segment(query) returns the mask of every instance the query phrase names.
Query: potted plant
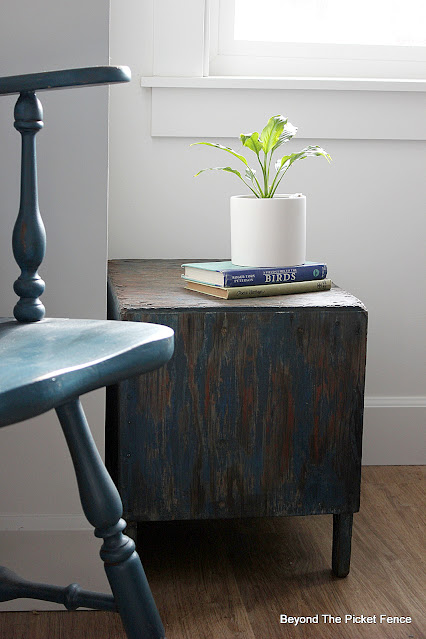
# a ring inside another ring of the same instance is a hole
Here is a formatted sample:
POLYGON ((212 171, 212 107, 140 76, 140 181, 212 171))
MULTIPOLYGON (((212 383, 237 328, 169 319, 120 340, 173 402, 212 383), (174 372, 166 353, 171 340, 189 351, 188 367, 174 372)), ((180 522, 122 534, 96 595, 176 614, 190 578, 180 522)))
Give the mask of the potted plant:
POLYGON ((275 172, 271 169, 272 157, 276 150, 296 135, 297 129, 282 114, 271 117, 261 133, 241 134, 240 139, 244 147, 254 152, 262 170, 258 177, 255 170, 250 167, 245 157, 232 149, 216 143, 204 142, 193 143, 211 146, 223 150, 240 160, 245 166, 244 176, 237 170, 228 166, 214 167, 200 170, 196 176, 207 170, 217 170, 235 174, 247 186, 252 194, 232 196, 230 208, 231 216, 231 260, 234 264, 244 266, 282 266, 302 264, 306 259, 306 197, 301 194, 277 194, 277 190, 286 172, 296 161, 312 156, 322 156, 331 161, 329 154, 319 146, 308 146, 296 153, 285 155, 277 160, 274 165, 275 172))

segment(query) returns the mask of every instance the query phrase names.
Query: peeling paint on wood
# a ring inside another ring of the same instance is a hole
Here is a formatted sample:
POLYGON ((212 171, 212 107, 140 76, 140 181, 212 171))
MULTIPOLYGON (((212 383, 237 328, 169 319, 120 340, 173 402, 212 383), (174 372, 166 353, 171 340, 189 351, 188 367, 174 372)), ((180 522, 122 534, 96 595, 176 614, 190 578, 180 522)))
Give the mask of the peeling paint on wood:
POLYGON ((175 330, 175 355, 164 368, 120 384, 117 403, 111 402, 107 425, 107 454, 124 501, 125 516, 132 521, 355 512, 359 507, 359 499, 367 314, 362 302, 337 287, 328 292, 224 301, 185 290, 180 277, 180 264, 189 260, 116 260, 109 264, 109 318, 127 321, 146 321, 168 325, 175 330))

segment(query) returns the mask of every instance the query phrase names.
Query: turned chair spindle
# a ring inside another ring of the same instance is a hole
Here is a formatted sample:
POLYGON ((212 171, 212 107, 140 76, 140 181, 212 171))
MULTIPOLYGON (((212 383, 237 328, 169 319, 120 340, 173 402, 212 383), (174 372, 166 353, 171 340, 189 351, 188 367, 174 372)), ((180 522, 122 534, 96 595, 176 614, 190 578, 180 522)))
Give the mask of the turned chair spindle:
POLYGON ((46 246, 46 235, 38 204, 35 134, 43 127, 43 113, 41 104, 34 92, 26 92, 20 94, 14 110, 15 120, 14 126, 20 133, 22 137, 21 194, 19 214, 13 230, 12 243, 14 257, 21 270, 21 274, 14 284, 14 291, 20 298, 14 309, 14 315, 17 320, 23 322, 31 322, 41 320, 45 314, 45 309, 39 298, 44 291, 45 283, 38 274, 37 270, 44 258, 46 246))

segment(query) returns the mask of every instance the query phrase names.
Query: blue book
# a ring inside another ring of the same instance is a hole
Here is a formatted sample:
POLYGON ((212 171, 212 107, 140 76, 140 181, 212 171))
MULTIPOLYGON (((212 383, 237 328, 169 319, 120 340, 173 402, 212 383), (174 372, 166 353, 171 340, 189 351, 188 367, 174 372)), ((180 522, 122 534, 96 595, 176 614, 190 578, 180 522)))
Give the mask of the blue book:
POLYGON ((229 261, 217 261, 213 262, 185 263, 181 265, 184 269, 183 279, 221 287, 227 287, 247 286, 319 280, 325 279, 327 272, 327 267, 325 263, 309 262, 295 266, 273 267, 252 267, 238 266, 229 261))

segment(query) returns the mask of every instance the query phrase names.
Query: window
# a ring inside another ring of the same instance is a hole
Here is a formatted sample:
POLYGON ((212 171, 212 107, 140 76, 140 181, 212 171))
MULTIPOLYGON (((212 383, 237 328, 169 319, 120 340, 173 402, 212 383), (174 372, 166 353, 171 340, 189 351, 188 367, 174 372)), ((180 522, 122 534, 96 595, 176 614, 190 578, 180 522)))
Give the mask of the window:
MULTIPOLYGON (((300 42, 265 41, 265 25, 254 11, 258 7, 250 0, 245 0, 238 5, 236 0, 155 0, 152 4, 153 65, 152 74, 141 78, 142 87, 151 88, 152 106, 151 132, 153 136, 203 138, 235 137, 235 131, 248 129, 271 113, 298 114, 298 122, 303 124, 298 139, 391 140, 425 140, 426 47, 422 43, 422 32, 410 30, 410 47, 400 35, 400 45, 389 39, 389 27, 381 36, 380 44, 368 44, 368 34, 363 32, 363 41, 351 42, 359 29, 346 30, 344 43, 340 16, 334 31, 342 39, 329 42, 300 42), (335 56, 337 47, 353 47, 354 55, 349 59, 335 56), (300 57, 284 57, 281 47, 291 47, 300 57), (248 23, 237 22, 243 8, 252 17, 248 23), (316 47, 322 47, 335 54, 319 58, 316 47), (262 37, 262 40, 239 40, 248 37, 262 37), (397 69, 396 56, 401 64, 397 69), (319 67, 324 61, 328 67, 319 67), (253 36, 253 19, 256 25, 253 36), (238 25, 235 38, 235 21, 238 25), (364 66, 364 76, 359 63, 364 66)), ((424 9, 419 1, 406 0, 403 7, 419 10, 411 22, 423 24, 424 9)), ((278 10, 288 6, 291 0, 280 0, 273 5, 271 0, 258 1, 268 18, 273 6, 278 10)), ((317 32, 304 21, 307 29, 299 30, 299 40, 317 32)), ((314 0, 297 0, 305 9, 309 1, 314 7, 314 0)), ((296 23, 303 21, 296 12, 291 19, 296 23)), ((326 6, 330 0, 317 1, 315 6, 326 6)), ((356 0, 339 0, 347 7, 356 0)), ((283 24, 282 12, 278 19, 268 21, 283 24)), ((315 13, 313 26, 322 24, 315 13)), ((272 37, 282 37, 279 28, 272 37)), ((395 6, 396 0, 387 0, 390 6, 395 6)), ((364 0, 357 0, 358 5, 365 7, 364 0)), ((325 27, 317 29, 324 37, 325 27)), ((372 7, 380 0, 369 0, 372 7)), ((294 12, 298 10, 296 3, 292 1, 294 12)), ((286 20, 290 23, 289 13, 286 9, 286 20)))
POLYGON ((384 78, 426 78, 426 2, 422 0, 360 0, 343 2, 339 0, 233 0, 210 0, 210 75, 290 76, 384 78))

